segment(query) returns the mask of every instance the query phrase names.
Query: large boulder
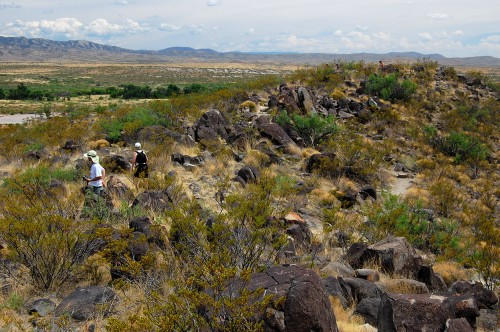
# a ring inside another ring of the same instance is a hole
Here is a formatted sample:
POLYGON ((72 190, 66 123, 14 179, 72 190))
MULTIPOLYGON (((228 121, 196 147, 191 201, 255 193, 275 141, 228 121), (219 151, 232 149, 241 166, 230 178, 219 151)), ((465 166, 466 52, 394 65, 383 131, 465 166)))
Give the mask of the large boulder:
POLYGON ((106 156, 103 158, 101 163, 108 173, 122 173, 131 171, 132 167, 132 165, 125 157, 118 155, 109 155, 111 156, 106 156))
POLYGON ((278 331, 282 332, 297 331, 330 331, 334 332, 338 331, 335 317, 333 312, 327 295, 319 277, 313 270, 304 268, 297 266, 282 266, 270 268, 263 272, 252 275, 246 289, 253 291, 263 288, 265 294, 274 294, 276 300, 282 298, 282 301, 275 301, 272 308, 275 315, 263 314, 264 324, 265 331, 278 331))
POLYGON ((399 294, 385 293, 382 297, 378 313, 378 318, 377 327, 379 331, 390 332, 396 332, 403 331, 410 332, 433 331, 443 331, 447 320, 451 318, 455 318, 453 313, 447 305, 443 304, 447 297, 425 294, 399 294))
POLYGON ((148 216, 144 216, 134 218, 129 221, 129 228, 135 231, 135 232, 139 232, 145 235, 148 243, 156 244, 159 248, 166 249, 167 245, 167 240, 166 236, 162 232, 161 226, 152 224, 148 216))
POLYGON ((72 318, 79 321, 83 321, 99 317, 107 317, 113 310, 118 300, 118 297, 112 289, 107 287, 91 286, 90 287, 78 289, 73 292, 62 300, 55 310, 54 314, 55 316, 68 315, 72 318))
POLYGON ((473 284, 466 281, 456 281, 450 286, 450 290, 459 294, 467 294, 472 296, 477 299, 480 308, 489 308, 498 303, 499 300, 497 295, 492 291, 485 288, 481 283, 477 283, 473 284))
POLYGON ((367 262, 376 262, 380 264, 383 272, 395 274, 411 278, 416 279, 421 268, 422 264, 422 258, 404 237, 399 237, 389 236, 363 250, 364 246, 360 245, 356 250, 349 249, 345 259, 356 269, 361 268, 367 262))
POLYGON ((196 141, 209 141, 216 140, 219 138, 226 139, 233 133, 234 129, 229 121, 225 118, 221 112, 215 109, 213 109, 203 114, 197 122, 194 127, 196 141))
POLYGON ((296 145, 295 143, 281 126, 275 123, 270 122, 268 118, 261 116, 255 120, 255 125, 261 135, 262 136, 270 139, 274 144, 282 146, 287 148, 290 147, 295 147, 296 145))
POLYGON ((353 300, 351 304, 357 303, 366 298, 380 298, 384 292, 379 288, 379 286, 372 282, 364 279, 358 278, 338 278, 338 279, 341 286, 344 291, 344 294, 348 296, 351 295, 353 300))
POLYGON ((252 166, 245 166, 238 170, 237 175, 239 181, 243 180, 242 183, 243 184, 255 183, 259 179, 260 175, 259 171, 254 167, 252 166))
POLYGON ((134 197, 132 190, 119 179, 118 177, 111 175, 108 180, 106 186, 107 190, 109 194, 122 200, 124 200, 131 201, 134 197))
POLYGON ((378 322, 378 312, 381 302, 381 298, 365 298, 360 301, 356 306, 355 310, 355 314, 360 315, 364 318, 367 323, 373 326, 377 326, 378 322))
POLYGON ((422 265, 419 271, 417 276, 418 280, 425 283, 431 292, 438 292, 447 290, 446 284, 443 279, 440 275, 434 272, 432 266, 428 265, 422 265))
POLYGON ((308 89, 304 87, 300 87, 297 89, 297 93, 299 105, 305 112, 306 114, 310 114, 314 112, 315 112, 314 104, 313 102, 312 93, 307 90, 308 89))
POLYGON ((454 319, 449 319, 446 323, 446 327, 445 332, 472 332, 474 331, 472 327, 470 325, 465 318, 458 318, 454 319))
POLYGON ((180 200, 186 195, 177 195, 175 187, 171 186, 163 190, 148 190, 143 192, 136 196, 136 197, 132 203, 132 208, 137 206, 145 210, 153 210, 159 212, 163 211, 170 208, 174 204, 180 200))

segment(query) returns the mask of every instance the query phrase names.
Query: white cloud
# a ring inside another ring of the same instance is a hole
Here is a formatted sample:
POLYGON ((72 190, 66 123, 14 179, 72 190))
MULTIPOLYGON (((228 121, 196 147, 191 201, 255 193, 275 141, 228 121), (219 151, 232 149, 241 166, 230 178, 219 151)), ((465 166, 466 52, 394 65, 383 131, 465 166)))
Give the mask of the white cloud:
POLYGON ((83 24, 74 18, 60 18, 53 21, 44 20, 40 21, 31 21, 25 22, 17 19, 15 22, 10 22, 6 24, 6 34, 17 36, 53 38, 79 38, 81 35, 81 31, 83 24))
POLYGON ((182 27, 167 23, 164 23, 160 25, 158 29, 162 31, 176 31, 181 30, 182 27))
POLYGON ((148 31, 149 29, 132 20, 127 19, 123 25, 110 23, 105 19, 97 19, 92 21, 89 25, 85 27, 85 32, 90 36, 98 36, 102 37, 114 35, 120 35, 148 31))
POLYGON ((190 25, 190 33, 193 34, 199 34, 203 33, 204 29, 204 25, 196 25, 192 24, 194 25, 190 25))
POLYGON ((207 2, 207 6, 215 6, 219 5, 219 1, 217 0, 208 0, 207 2))
POLYGON ((441 20, 448 19, 449 17, 449 15, 444 13, 428 13, 427 16, 428 17, 432 19, 441 20))
POLYGON ((130 3, 126 0, 115 0, 114 3, 116 5, 127 5, 130 3))
POLYGON ((432 37, 431 33, 427 32, 421 32, 423 33, 419 33, 419 35, 422 39, 427 40, 433 40, 433 35, 432 37))
POLYGON ((500 35, 491 35, 481 39, 480 42, 485 43, 489 43, 496 44, 500 45, 500 35))
POLYGON ((245 35, 253 35, 255 33, 255 29, 253 28, 248 29, 245 33, 245 35))
POLYGON ((13 2, 9 3, 0 3, 0 10, 12 8, 21 8, 21 6, 13 2))

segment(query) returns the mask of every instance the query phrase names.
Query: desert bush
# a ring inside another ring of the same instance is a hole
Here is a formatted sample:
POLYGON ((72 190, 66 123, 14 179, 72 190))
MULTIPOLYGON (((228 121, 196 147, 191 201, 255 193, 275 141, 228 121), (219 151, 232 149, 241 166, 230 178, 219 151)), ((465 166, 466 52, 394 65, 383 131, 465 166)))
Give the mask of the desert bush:
POLYGON ((116 142, 122 138, 122 131, 123 133, 134 136, 136 132, 143 127, 155 125, 169 126, 171 122, 170 120, 159 113, 149 108, 138 107, 131 109, 125 109, 118 113, 112 115, 111 119, 107 118, 101 120, 100 125, 106 134, 109 141, 116 142))
POLYGON ((408 101, 411 97, 416 91, 417 85, 409 79, 405 79, 400 82, 397 74, 393 73, 386 76, 381 76, 374 74, 370 75, 366 83, 366 92, 375 95, 392 102, 401 101, 408 101))
POLYGON ((312 113, 308 115, 301 116, 303 115, 294 114, 290 117, 284 109, 276 118, 276 123, 280 125, 292 124, 299 134, 307 144, 314 147, 338 132, 339 130, 334 116, 329 116, 325 117, 317 114, 312 113))
POLYGON ((3 203, 0 207, 1 218, 0 223, 0 238, 8 247, 8 257, 14 261, 23 264, 28 269, 31 282, 37 287, 44 290, 52 290, 70 281, 73 276, 73 271, 90 253, 96 243, 92 241, 94 237, 93 232, 88 232, 84 224, 75 222, 78 206, 77 197, 71 197, 65 200, 45 193, 39 186, 31 184, 19 184, 16 190, 10 189, 3 189, 0 194, 3 203))
POLYGON ((410 205, 402 200, 398 196, 383 192, 381 201, 373 206, 365 208, 365 212, 370 222, 366 231, 374 234, 378 240, 390 234, 404 237, 414 246, 421 249, 427 249, 434 253, 439 254, 455 253, 459 248, 461 238, 462 234, 459 228, 459 223, 449 219, 440 219, 430 220, 427 213, 418 202, 414 205, 410 205), (375 226, 375 228, 370 227, 372 222, 375 226))

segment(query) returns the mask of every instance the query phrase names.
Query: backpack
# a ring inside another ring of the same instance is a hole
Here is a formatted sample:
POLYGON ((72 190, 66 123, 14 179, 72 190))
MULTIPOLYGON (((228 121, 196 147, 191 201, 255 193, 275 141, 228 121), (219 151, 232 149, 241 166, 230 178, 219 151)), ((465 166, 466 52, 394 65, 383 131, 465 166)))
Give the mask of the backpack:
POLYGON ((145 151, 137 151, 136 162, 136 163, 141 164, 145 164, 147 162, 147 158, 145 153, 143 152, 145 151))

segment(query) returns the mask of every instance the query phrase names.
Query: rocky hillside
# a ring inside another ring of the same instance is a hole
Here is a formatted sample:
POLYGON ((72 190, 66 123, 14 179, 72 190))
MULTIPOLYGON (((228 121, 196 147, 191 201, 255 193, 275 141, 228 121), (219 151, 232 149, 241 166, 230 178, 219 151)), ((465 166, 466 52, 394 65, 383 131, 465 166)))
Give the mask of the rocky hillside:
POLYGON ((2 178, 0 215, 1 265, 0 325, 14 331, 35 328, 41 331, 71 330, 146 331, 495 331, 498 327, 499 239, 499 89, 480 72, 457 73, 453 67, 442 67, 430 60, 411 64, 376 66, 362 62, 323 65, 281 78, 266 77, 242 87, 143 103, 140 107, 110 102, 95 111, 73 105, 53 112, 56 116, 24 125, 3 127, 0 140, 6 148, 2 156, 2 178), (82 153, 95 149, 106 172, 106 194, 102 197, 81 190, 81 176, 89 171, 82 153), (133 145, 140 141, 149 158, 149 178, 138 179, 132 176, 133 145))

